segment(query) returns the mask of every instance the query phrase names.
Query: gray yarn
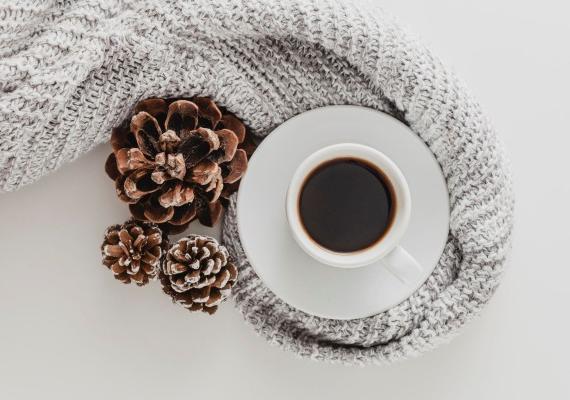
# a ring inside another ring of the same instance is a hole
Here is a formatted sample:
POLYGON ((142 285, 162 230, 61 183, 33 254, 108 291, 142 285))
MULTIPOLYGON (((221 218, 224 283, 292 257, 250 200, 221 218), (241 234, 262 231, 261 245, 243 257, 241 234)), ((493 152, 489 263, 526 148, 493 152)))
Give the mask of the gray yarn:
POLYGON ((270 292, 253 272, 240 245, 235 222, 235 197, 225 220, 223 239, 237 258, 241 276, 233 296, 246 321, 267 340, 304 357, 346 363, 388 362, 423 352, 453 335, 488 302, 499 282, 510 241, 513 215, 513 196, 508 166, 495 133, 471 95, 435 56, 378 9, 353 6, 346 1, 322 0, 267 1, 251 0, 123 1, 116 0, 0 2, 0 191, 12 191, 35 180, 109 139, 110 130, 128 115, 136 101, 147 97, 208 95, 243 118, 257 136, 265 136, 278 124, 303 111, 330 104, 357 104, 389 112, 406 122, 430 147, 442 167, 449 188, 451 209, 450 238, 437 268, 421 288, 407 300, 382 314, 360 320, 338 321, 313 317, 290 307, 270 292))

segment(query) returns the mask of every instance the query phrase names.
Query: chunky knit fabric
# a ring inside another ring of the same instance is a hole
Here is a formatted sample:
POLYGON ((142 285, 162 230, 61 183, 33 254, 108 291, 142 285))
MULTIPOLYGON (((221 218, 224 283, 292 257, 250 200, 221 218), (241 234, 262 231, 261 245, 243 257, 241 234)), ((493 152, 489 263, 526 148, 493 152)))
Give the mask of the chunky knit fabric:
POLYGON ((313 317, 288 306, 267 289, 253 271, 240 245, 235 222, 235 197, 224 224, 223 239, 236 256, 241 276, 234 295, 237 306, 254 329, 269 341, 305 357, 346 363, 387 362, 422 352, 454 334, 486 304, 499 282, 511 236, 513 198, 510 178, 500 144, 480 108, 457 79, 426 49, 379 10, 351 5, 347 0, 192 0, 178 1, 60 0, 16 1, 0 0, 0 190, 14 190, 37 179, 109 139, 110 129, 124 119, 138 100, 153 96, 181 96, 208 95, 243 119, 260 138, 287 119, 311 108, 334 104, 357 104, 389 112, 407 123, 430 147, 444 171, 450 195, 451 220, 449 241, 434 273, 416 293, 399 305, 377 316, 351 321, 338 321, 313 317))

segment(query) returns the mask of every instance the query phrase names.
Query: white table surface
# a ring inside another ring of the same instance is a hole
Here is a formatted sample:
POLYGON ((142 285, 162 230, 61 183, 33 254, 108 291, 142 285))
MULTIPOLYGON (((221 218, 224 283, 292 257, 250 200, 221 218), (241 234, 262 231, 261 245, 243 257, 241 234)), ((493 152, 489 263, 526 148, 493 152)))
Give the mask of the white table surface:
POLYGON ((516 175, 517 219, 514 247, 503 284, 480 318, 468 325, 457 339, 424 356, 388 367, 351 368, 300 360, 258 338, 229 303, 214 318, 190 314, 170 303, 157 286, 141 288, 120 285, 100 266, 99 245, 105 226, 127 218, 126 208, 115 199, 111 184, 102 169, 109 148, 103 145, 72 164, 18 192, 0 196, 0 399, 291 399, 566 399, 570 398, 570 261, 570 134, 568 130, 570 69, 568 6, 565 0, 488 0, 389 0, 377 1, 420 35, 467 83, 489 113, 508 146, 516 175))

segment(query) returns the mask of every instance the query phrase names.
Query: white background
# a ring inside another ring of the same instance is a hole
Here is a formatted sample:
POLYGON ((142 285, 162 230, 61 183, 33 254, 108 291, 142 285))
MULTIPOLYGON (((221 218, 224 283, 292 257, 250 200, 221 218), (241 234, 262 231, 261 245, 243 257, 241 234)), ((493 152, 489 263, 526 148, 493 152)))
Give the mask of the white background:
POLYGON ((225 399, 371 399, 570 399, 568 360, 570 356, 570 134, 568 127, 570 76, 570 9, 564 0, 523 1, 519 0, 389 0, 378 2, 416 32, 465 80, 486 109, 507 143, 516 175, 517 213, 514 247, 503 284, 480 318, 468 325, 457 339, 424 356, 388 367, 355 368, 323 364, 295 358, 259 339, 228 303, 214 318, 191 314, 171 304, 156 286, 141 288, 119 285, 101 265, 98 247, 105 227, 128 217, 125 207, 115 199, 112 185, 103 172, 103 163, 110 148, 103 146, 30 187, 0 197, 0 399, 225 399))

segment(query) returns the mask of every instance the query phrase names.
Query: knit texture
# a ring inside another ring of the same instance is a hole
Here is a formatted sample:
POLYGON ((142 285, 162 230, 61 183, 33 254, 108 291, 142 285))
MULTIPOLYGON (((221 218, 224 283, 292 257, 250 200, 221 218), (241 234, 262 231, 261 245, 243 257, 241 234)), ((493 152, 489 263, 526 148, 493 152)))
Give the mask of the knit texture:
POLYGON ((268 341, 304 357, 346 363, 385 363, 422 352, 453 335, 488 302, 499 282, 510 241, 513 212, 513 197, 510 176, 500 143, 476 101, 431 52, 379 10, 371 6, 356 6, 345 0, 198 0, 170 1, 68 0, 18 1, 0 0, 0 191, 11 191, 34 181, 109 139, 110 131, 131 112, 137 101, 149 97, 173 97, 207 95, 242 118, 259 138, 290 117, 313 108, 334 104, 355 104, 383 110, 406 122, 433 151, 447 180, 451 209, 450 236, 439 264, 425 284, 403 303, 379 315, 358 320, 340 321, 313 317, 289 306, 275 296, 255 274, 244 253, 237 234, 234 196, 223 228, 223 240, 235 256, 241 276, 234 292, 235 302, 249 324, 268 341))

